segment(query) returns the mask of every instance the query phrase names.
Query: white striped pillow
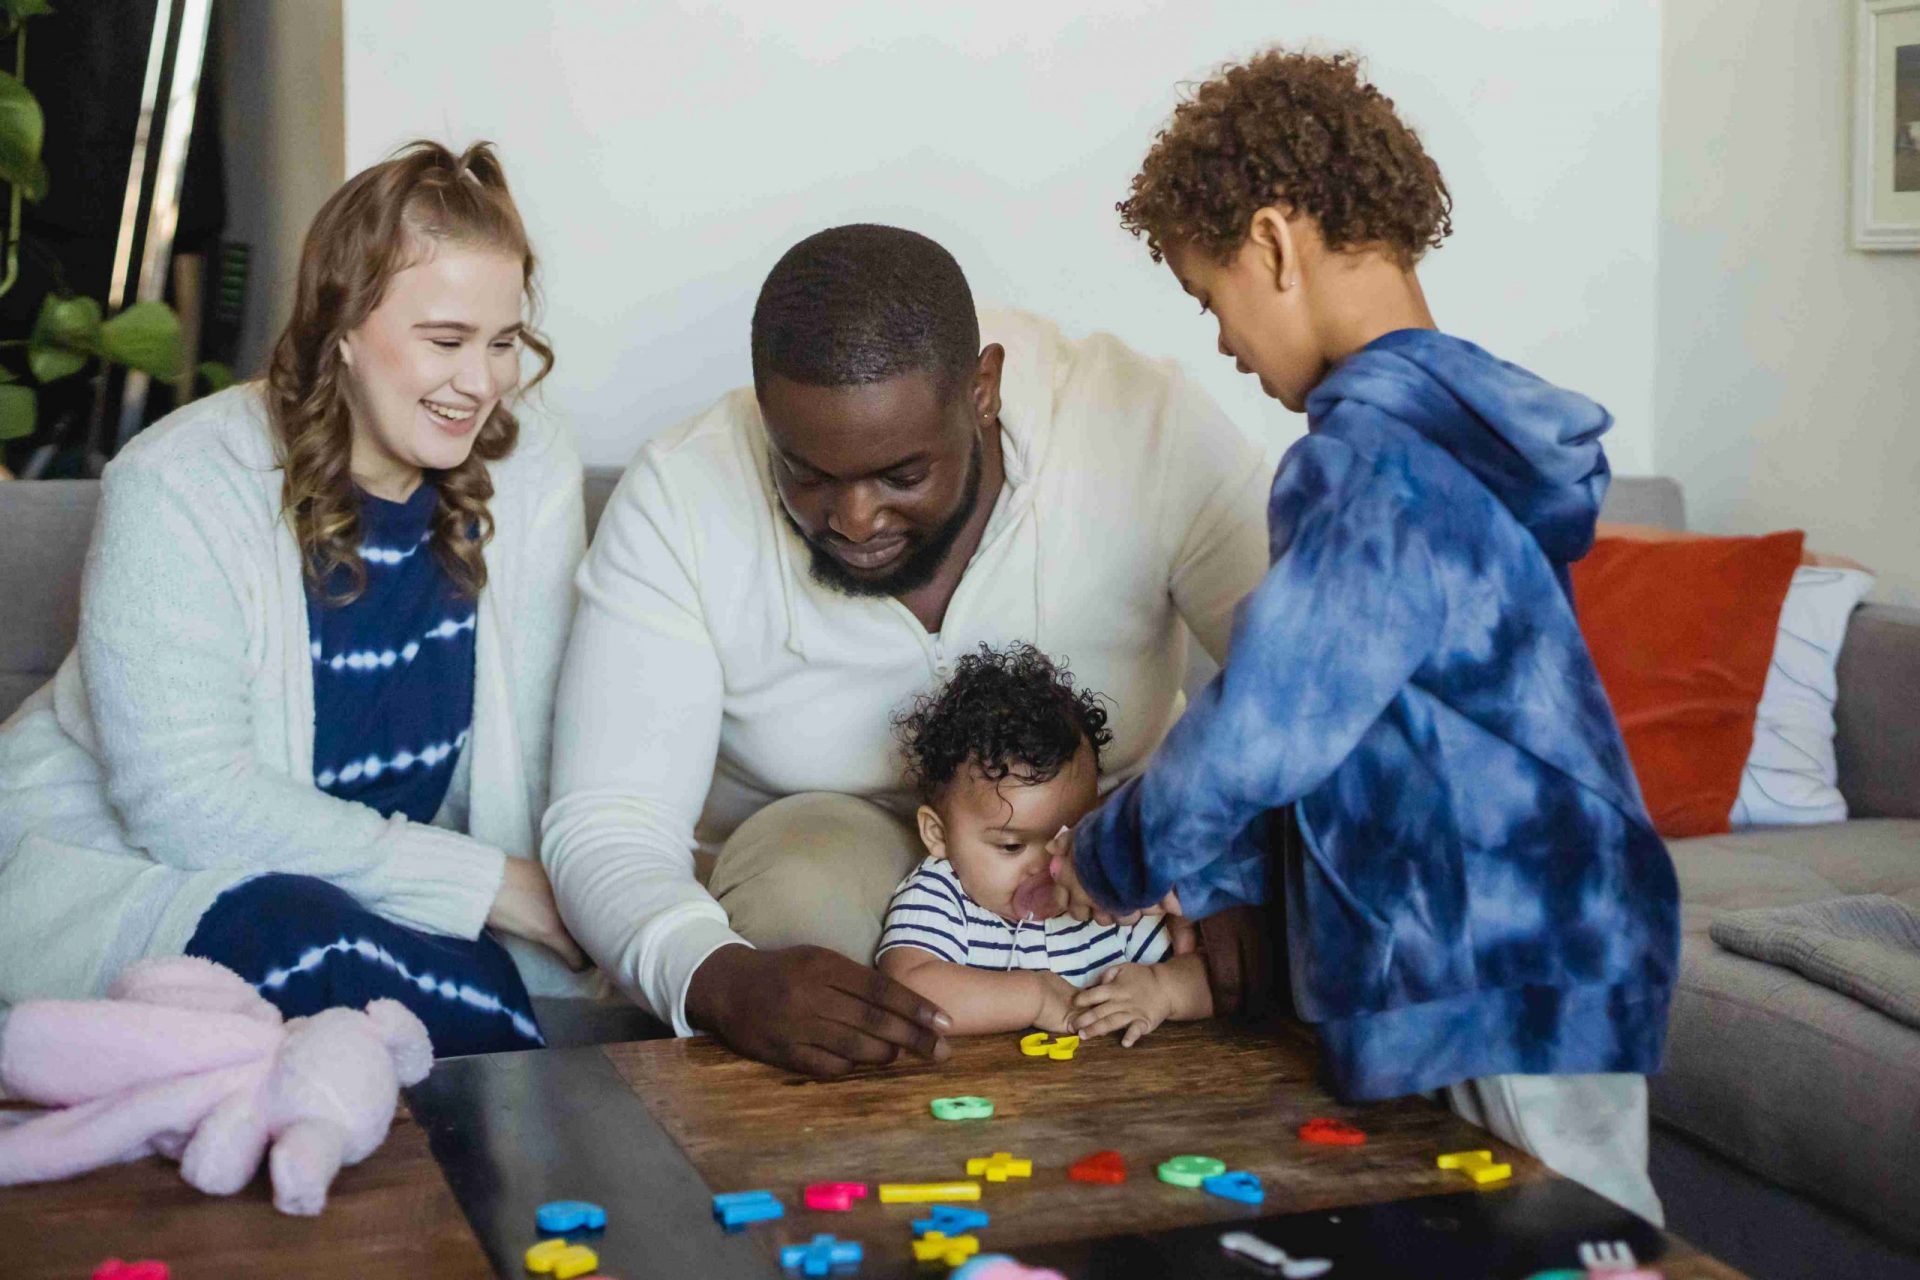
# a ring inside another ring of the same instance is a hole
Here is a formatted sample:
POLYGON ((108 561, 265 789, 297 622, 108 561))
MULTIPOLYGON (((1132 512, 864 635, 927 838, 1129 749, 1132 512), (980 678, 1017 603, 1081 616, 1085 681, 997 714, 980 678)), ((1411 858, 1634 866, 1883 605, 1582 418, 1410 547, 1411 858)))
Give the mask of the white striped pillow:
POLYGON ((1835 823, 1847 819, 1847 804, 1837 788, 1834 706, 1837 693, 1835 669, 1852 611, 1874 584, 1874 575, 1860 568, 1813 564, 1797 568, 1782 606, 1772 659, 1756 718, 1754 742, 1729 819, 1731 827, 1835 823))

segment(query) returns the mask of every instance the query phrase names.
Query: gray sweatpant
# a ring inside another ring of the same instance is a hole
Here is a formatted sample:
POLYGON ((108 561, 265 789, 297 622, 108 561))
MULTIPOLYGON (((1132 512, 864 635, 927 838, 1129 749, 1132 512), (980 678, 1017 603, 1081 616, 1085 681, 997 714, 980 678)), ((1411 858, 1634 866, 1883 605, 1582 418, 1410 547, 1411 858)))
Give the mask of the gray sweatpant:
POLYGON ((1664 1212, 1648 1175, 1648 1106, 1646 1078, 1636 1074, 1595 1074, 1587 1075, 1497 1075, 1468 1080, 1439 1091, 1438 1098, 1460 1116, 1535 1156, 1557 1173, 1579 1183, 1657 1225, 1664 1225, 1664 1212))

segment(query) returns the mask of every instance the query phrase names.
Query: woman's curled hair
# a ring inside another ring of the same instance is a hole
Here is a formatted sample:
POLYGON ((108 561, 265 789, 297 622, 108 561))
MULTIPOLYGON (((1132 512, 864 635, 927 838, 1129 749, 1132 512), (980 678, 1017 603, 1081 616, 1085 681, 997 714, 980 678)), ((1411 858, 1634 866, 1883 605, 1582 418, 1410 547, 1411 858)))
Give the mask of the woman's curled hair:
MULTIPOLYGON (((445 243, 488 247, 520 258, 529 307, 535 298, 535 260, 500 163, 490 143, 477 142, 458 155, 436 143, 419 140, 349 180, 319 210, 303 244, 291 319, 275 344, 266 376, 266 404, 284 471, 282 506, 294 529, 310 588, 336 605, 352 602, 366 587, 366 567, 360 551, 360 497, 349 468, 353 433, 340 342, 376 309, 393 277, 445 243)), ((494 492, 486 464, 511 454, 519 426, 503 397, 478 429, 472 451, 460 466, 428 475, 439 491, 431 528, 431 550, 462 595, 476 596, 487 582, 483 550, 494 529, 487 505, 494 492)), ((538 384, 553 367, 553 350, 535 329, 523 325, 519 338, 541 365, 523 390, 538 384)))

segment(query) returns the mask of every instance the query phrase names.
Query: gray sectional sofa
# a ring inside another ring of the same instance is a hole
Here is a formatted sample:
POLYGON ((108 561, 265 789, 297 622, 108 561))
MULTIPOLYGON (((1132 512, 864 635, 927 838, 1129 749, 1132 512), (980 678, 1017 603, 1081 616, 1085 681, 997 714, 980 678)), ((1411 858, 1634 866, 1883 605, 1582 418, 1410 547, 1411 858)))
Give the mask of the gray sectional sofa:
MULTIPOLYGON (((1853 1280, 1920 1275, 1920 1032, 1785 970, 1722 951, 1706 935, 1716 912, 1860 893, 1888 893, 1920 908, 1920 610, 1867 605, 1855 614, 1840 664, 1838 709, 1840 780, 1853 820, 1832 826, 1750 831, 1673 843, 1686 911, 1683 976, 1675 999, 1666 1071, 1654 1081, 1655 1173, 1674 1229, 1762 1280, 1843 1276, 1853 1280)), ((0 483, 0 717, 50 676, 73 641, 81 564, 98 490, 92 482, 0 483)), ((1605 513, 1608 519, 1683 527, 1681 491, 1667 479, 1618 480, 1605 513)), ((604 1010, 568 1023, 555 1039, 610 1038, 658 1030, 634 1010, 604 1010)), ((596 519, 617 474, 601 469, 586 482, 590 518, 596 519)))

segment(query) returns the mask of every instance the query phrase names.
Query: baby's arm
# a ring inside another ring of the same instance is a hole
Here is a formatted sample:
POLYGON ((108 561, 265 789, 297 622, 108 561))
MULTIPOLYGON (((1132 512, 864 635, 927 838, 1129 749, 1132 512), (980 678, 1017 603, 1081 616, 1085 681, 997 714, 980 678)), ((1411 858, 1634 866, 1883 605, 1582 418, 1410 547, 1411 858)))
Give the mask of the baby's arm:
POLYGON ((1106 970, 1095 984, 1074 994, 1072 1025, 1077 1034, 1091 1038, 1123 1029, 1122 1047, 1129 1047, 1166 1020, 1195 1020, 1212 1016, 1213 1006, 1203 958, 1197 954, 1187 954, 1151 964, 1121 963, 1106 970))
MULTIPOLYGON (((1055 973, 1034 970, 986 971, 951 962, 918 947, 903 944, 882 952, 876 965, 882 973, 938 1004, 954 1020, 950 1034, 963 1035, 1009 1031, 1035 1027, 1055 1033, 1067 1031, 1074 988, 1055 973)), ((1200 983, 1205 994, 1204 972, 1200 983)))

